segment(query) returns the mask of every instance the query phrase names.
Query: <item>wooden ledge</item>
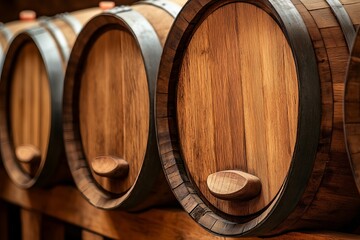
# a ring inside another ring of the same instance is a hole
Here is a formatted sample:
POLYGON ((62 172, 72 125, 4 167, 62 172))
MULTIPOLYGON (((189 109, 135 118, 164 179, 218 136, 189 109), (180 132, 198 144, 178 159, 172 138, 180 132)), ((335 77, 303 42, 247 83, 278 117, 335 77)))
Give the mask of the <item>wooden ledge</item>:
MULTIPOLYGON (((138 213, 129 213, 118 211, 106 211, 98 209, 92 206, 82 197, 77 189, 73 186, 58 186, 48 189, 39 189, 23 190, 14 185, 8 178, 3 169, 0 169, 0 199, 13 203, 27 209, 34 210, 88 230, 113 239, 135 239, 139 240, 146 239, 157 239, 216 240, 230 240, 235 238, 228 238, 220 237, 210 234, 198 225, 181 209, 152 209, 138 213)), ((325 240, 346 239, 351 240, 360 239, 360 236, 340 233, 326 232, 317 232, 299 233, 295 232, 276 237, 266 238, 270 240, 325 240)), ((238 238, 242 240, 255 240, 261 238, 238 238)))

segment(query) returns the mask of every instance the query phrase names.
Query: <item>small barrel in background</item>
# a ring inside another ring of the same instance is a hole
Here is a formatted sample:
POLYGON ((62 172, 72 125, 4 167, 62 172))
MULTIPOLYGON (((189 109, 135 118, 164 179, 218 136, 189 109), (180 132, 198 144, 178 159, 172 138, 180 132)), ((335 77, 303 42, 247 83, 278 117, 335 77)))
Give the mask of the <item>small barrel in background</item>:
POLYGON ((360 23, 360 1, 320 1, 233 1, 191 0, 186 4, 174 23, 164 49, 158 77, 156 99, 156 113, 158 145, 164 170, 172 189, 178 200, 195 221, 211 232, 227 236, 268 235, 304 228, 351 230, 359 216, 360 200, 347 158, 343 132, 343 115, 342 104, 346 64, 355 32, 354 27, 360 23))
POLYGON ((347 147, 348 153, 352 167, 354 177, 358 188, 360 193, 360 32, 359 28, 358 28, 348 65, 344 101, 344 125, 347 147))
POLYGON ((17 35, 10 44, 4 62, 0 86, 0 108, 1 116, 0 120, 1 152, 4 165, 9 176, 16 184, 24 188, 28 188, 38 185, 47 185, 65 179, 71 179, 66 163, 63 144, 61 118, 62 104, 62 94, 65 69, 70 52, 75 40, 83 25, 94 15, 101 13, 102 8, 91 8, 67 14, 61 14, 51 18, 40 18, 38 27, 26 30, 17 35))
POLYGON ((63 124, 66 154, 71 172, 78 188, 89 202, 98 208, 109 209, 118 207, 128 210, 136 210, 145 208, 150 206, 168 203, 174 199, 162 172, 157 150, 153 112, 156 76, 163 45, 174 19, 185 1, 150 0, 152 1, 141 1, 129 7, 122 6, 113 9, 94 18, 84 27, 75 44, 70 57, 65 78, 63 124))
POLYGON ((16 34, 22 30, 35 26, 37 23, 36 18, 36 14, 34 11, 30 10, 24 10, 19 13, 19 21, 10 22, 5 24, 1 23, 0 24, 0 76, 1 74, 2 64, 3 58, 9 43, 16 34))

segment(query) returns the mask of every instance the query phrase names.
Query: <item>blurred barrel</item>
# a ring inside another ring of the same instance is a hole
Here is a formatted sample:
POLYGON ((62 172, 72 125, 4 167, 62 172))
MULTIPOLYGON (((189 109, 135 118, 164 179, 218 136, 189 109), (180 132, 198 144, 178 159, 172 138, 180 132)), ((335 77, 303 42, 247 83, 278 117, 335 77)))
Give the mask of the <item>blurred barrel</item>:
POLYGON ((61 117, 62 113, 62 97, 64 74, 69 55, 76 38, 82 27, 90 18, 102 11, 99 7, 69 13, 61 14, 51 18, 40 18, 38 27, 25 30, 16 36, 10 44, 4 62, 0 86, 0 134, 1 138, 0 147, 4 165, 8 174, 15 183, 24 188, 28 188, 39 185, 48 185, 66 178, 71 178, 66 163, 63 145, 61 117))
POLYGON ((355 40, 353 46, 352 51, 350 56, 347 71, 347 76, 345 89, 344 104, 344 124, 347 147, 348 153, 352 167, 354 177, 358 188, 360 193, 360 32, 359 28, 358 28, 355 40))
POLYGON ((1 76, 2 63, 4 55, 9 43, 14 36, 19 32, 24 29, 29 28, 37 24, 36 18, 36 14, 34 11, 28 10, 24 10, 19 13, 19 21, 10 22, 5 24, 1 23, 0 24, 0 74, 1 76))
POLYGON ((70 58, 65 78, 63 124, 66 153, 71 172, 77 186, 87 200, 97 207, 107 209, 118 207, 128 210, 137 210, 153 205, 169 203, 173 198, 162 172, 156 145, 154 118, 154 99, 156 76, 162 48, 170 28, 184 1, 150 0, 152 1, 141 1, 131 7, 121 6, 113 9, 94 18, 84 27, 75 44, 70 58))
POLYGON ((286 1, 235 1, 191 0, 185 6, 175 21, 165 45, 159 70, 156 98, 157 139, 164 171, 174 193, 181 204, 194 220, 209 231, 226 236, 268 235, 301 228, 335 229, 350 230, 359 216, 360 200, 348 161, 344 141, 342 104, 346 64, 355 33, 354 26, 360 23, 360 1, 305 1, 300 0, 286 1))

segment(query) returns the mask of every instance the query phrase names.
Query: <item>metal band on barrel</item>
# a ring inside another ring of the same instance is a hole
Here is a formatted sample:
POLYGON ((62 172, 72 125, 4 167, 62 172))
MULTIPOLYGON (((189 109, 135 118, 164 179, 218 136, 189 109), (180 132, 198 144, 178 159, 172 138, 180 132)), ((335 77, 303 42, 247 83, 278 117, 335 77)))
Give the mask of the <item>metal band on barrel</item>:
MULTIPOLYGON (((67 68, 65 86, 72 85, 79 75, 79 69, 84 65, 84 59, 87 55, 87 50, 102 31, 106 31, 110 29, 125 29, 132 35, 140 50, 146 71, 146 76, 148 81, 149 103, 149 111, 151 114, 148 119, 149 125, 148 142, 146 152, 144 158, 143 173, 139 175, 135 183, 127 192, 120 196, 111 195, 96 184, 96 180, 91 177, 84 179, 88 187, 87 191, 82 192, 90 202, 98 207, 106 209, 111 209, 115 207, 120 207, 124 209, 132 209, 140 202, 144 200, 143 197, 150 193, 147 190, 151 191, 150 186, 154 185, 157 177, 150 176, 144 168, 152 167, 153 171, 160 173, 161 169, 157 155, 157 150, 155 138, 155 120, 153 116, 154 108, 154 101, 149 100, 154 98, 156 85, 157 73, 162 51, 162 47, 157 34, 151 24, 147 21, 145 17, 131 8, 126 6, 119 6, 112 9, 105 11, 101 14, 93 18, 79 34, 78 39, 86 39, 85 45, 82 41, 76 41, 74 47, 77 51, 70 58, 71 68, 67 68), (141 186, 141 194, 138 193, 134 194, 132 190, 141 186), (89 192, 97 196, 94 198, 89 196, 89 192)), ((69 166, 73 175, 79 171, 78 166, 86 163, 86 157, 84 154, 84 149, 81 147, 68 156, 69 166)), ((64 125, 68 123, 79 122, 78 115, 74 116, 74 111, 77 111, 76 106, 69 102, 69 98, 65 97, 64 104, 66 111, 65 115, 68 113, 72 115, 71 120, 66 115, 63 119, 64 125)), ((68 152, 67 146, 81 141, 78 125, 74 125, 71 140, 66 141, 65 147, 68 152)), ((80 91, 80 85, 75 85, 75 89, 69 91, 73 93, 80 91)), ((79 185, 78 179, 75 178, 76 185, 79 185)))
POLYGON ((15 37, 8 49, 8 56, 4 62, 4 69, 11 69, 11 66, 15 63, 19 48, 29 42, 35 44, 40 54, 47 73, 51 95, 51 121, 47 152, 44 159, 46 159, 33 178, 23 171, 17 162, 11 133, 9 133, 5 127, 9 125, 10 117, 6 114, 9 103, 9 99, 6 94, 8 87, 11 83, 11 71, 6 71, 2 73, 0 84, 1 100, 0 109, 1 115, 0 119, 2 156, 6 156, 7 161, 4 161, 4 165, 9 175, 16 184, 24 188, 30 188, 34 186, 43 186, 49 183, 49 180, 56 170, 60 161, 61 147, 63 143, 61 137, 62 129, 61 120, 62 100, 63 82, 64 76, 63 69, 60 67, 62 63, 60 54, 58 50, 54 39, 46 28, 41 26, 29 29, 22 32, 15 37))
MULTIPOLYGON (((155 157, 157 153, 156 139, 154 111, 154 101, 150 100, 155 98, 155 93, 158 69, 160 62, 162 51, 162 47, 157 34, 153 27, 143 15, 128 7, 120 7, 116 15, 121 19, 131 32, 135 38, 141 51, 146 71, 146 74, 148 82, 149 101, 150 105, 149 129, 148 142, 145 156, 143 156, 147 166, 153 166, 154 171, 159 159, 155 157)), ((143 200, 134 194, 125 195, 127 200, 122 202, 122 207, 129 209, 135 207, 138 202, 143 200)), ((155 179, 150 177, 145 174, 140 174, 135 184, 142 186, 150 186, 154 184, 155 179)), ((150 191, 151 187, 146 188, 150 191)), ((144 195, 149 194, 143 192, 144 195)), ((158 171, 162 170, 159 167, 158 171)))
POLYGON ((58 45, 64 60, 68 60, 70 53, 70 49, 69 49, 67 41, 62 31, 53 23, 52 24, 51 18, 44 18, 44 17, 39 21, 41 22, 40 25, 46 28, 55 40, 56 41, 58 45))
POLYGON ((121 5, 122 6, 117 6, 111 9, 104 11, 105 13, 118 14, 123 12, 132 11, 132 9, 131 8, 127 6, 121 5))
POLYGON ((356 32, 352 22, 347 12, 339 0, 326 0, 332 11, 335 15, 340 26, 343 32, 349 50, 350 52, 352 47, 355 39, 356 32))
POLYGON ((1 24, 0 27, 0 33, 4 36, 7 41, 10 41, 13 36, 13 33, 3 24, 1 24))
POLYGON ((64 21, 72 28, 76 35, 78 35, 80 32, 82 28, 82 24, 74 17, 70 14, 66 13, 61 13, 63 14, 59 14, 56 16, 60 18, 64 21))

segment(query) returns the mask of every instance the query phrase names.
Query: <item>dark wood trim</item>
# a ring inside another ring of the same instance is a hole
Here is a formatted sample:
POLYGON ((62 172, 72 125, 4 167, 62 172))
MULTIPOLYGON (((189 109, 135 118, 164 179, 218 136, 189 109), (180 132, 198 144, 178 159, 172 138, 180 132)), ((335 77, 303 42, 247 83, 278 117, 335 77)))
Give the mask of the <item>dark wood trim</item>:
POLYGON ((359 144, 360 136, 358 130, 359 130, 360 116, 360 93, 359 89, 360 85, 360 28, 358 28, 356 33, 356 37, 354 43, 349 59, 344 94, 344 128, 346 143, 347 152, 349 157, 352 168, 353 175, 357 185, 357 186, 360 193, 360 180, 359 175, 360 171, 359 152, 359 144))
POLYGON ((352 22, 347 12, 339 0, 326 0, 326 1, 335 15, 344 35, 349 51, 351 51, 356 34, 353 23, 352 22))

